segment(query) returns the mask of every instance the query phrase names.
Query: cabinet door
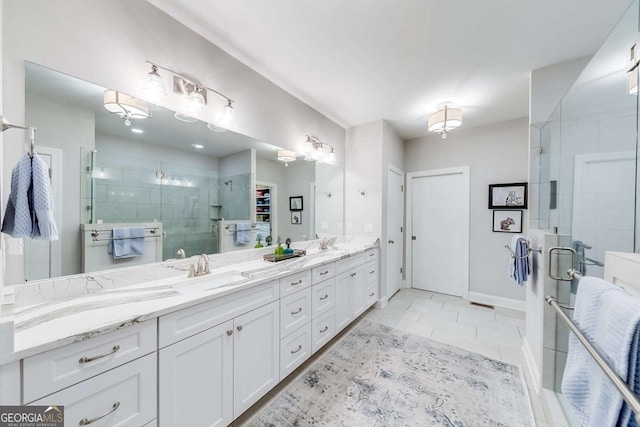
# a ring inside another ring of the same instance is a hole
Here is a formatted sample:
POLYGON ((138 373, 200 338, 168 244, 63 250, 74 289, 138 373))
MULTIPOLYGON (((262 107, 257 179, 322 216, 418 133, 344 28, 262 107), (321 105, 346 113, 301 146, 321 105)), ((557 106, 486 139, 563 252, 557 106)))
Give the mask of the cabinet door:
POLYGON ((279 302, 276 301, 245 314, 234 319, 234 385, 233 389, 234 401, 234 417, 238 416, 264 395, 279 382, 279 302))
POLYGON ((350 270, 349 275, 351 279, 350 290, 350 295, 351 313, 354 319, 365 311, 365 304, 366 280, 363 266, 350 270))
POLYGON ((233 320, 206 330, 191 337, 159 350, 159 423, 160 427, 185 426, 227 426, 233 419, 233 405, 230 391, 233 385, 233 320))
POLYGON ((350 275, 351 272, 346 272, 337 276, 335 282, 335 300, 334 309, 335 331, 338 332, 348 325, 352 319, 352 314, 350 300, 350 290, 352 278, 350 275))

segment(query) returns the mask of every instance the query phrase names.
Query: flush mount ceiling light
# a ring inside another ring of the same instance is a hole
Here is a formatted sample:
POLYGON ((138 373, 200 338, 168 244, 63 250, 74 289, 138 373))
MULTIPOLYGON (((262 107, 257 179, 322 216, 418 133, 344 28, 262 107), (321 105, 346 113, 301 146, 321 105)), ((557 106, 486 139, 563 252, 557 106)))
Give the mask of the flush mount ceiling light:
POLYGON ((292 162, 296 160, 297 154, 294 152, 289 150, 278 148, 277 151, 277 160, 281 161, 285 163, 285 167, 288 167, 289 162, 292 162))
POLYGON ((304 161, 317 161, 327 163, 336 163, 336 157, 334 147, 326 143, 321 142, 318 138, 306 135, 306 140, 303 146, 304 161))
POLYGON ((447 102, 439 105, 438 110, 429 116, 428 121, 428 131, 441 134, 442 138, 446 139, 448 133, 457 128, 462 124, 462 113, 460 108, 451 108, 451 103, 447 102))
POLYGON ((126 126, 130 126, 133 119, 143 119, 152 117, 146 102, 121 93, 113 90, 105 90, 104 95, 104 107, 110 112, 118 115, 123 119, 126 126))
POLYGON ((171 69, 149 61, 146 61, 152 68, 150 73, 148 73, 141 89, 143 93, 148 94, 149 100, 154 100, 163 95, 166 96, 166 91, 164 88, 164 82, 157 69, 161 69, 173 74, 173 91, 186 97, 187 104, 183 111, 175 113, 175 118, 182 121, 189 122, 193 122, 197 121, 199 116, 206 110, 209 104, 208 96, 208 92, 211 92, 224 100, 223 112, 216 118, 215 123, 210 123, 206 126, 211 130, 221 132, 226 131, 233 118, 233 105, 234 101, 222 93, 191 80, 171 69))

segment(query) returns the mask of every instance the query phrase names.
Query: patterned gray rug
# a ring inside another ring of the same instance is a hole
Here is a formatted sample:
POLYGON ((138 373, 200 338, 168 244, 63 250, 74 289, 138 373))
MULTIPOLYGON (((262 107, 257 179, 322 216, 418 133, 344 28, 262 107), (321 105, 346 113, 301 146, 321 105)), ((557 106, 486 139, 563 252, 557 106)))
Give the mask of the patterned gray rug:
POLYGON ((525 385, 519 367, 387 327, 367 320, 363 320, 256 414, 246 425, 253 426, 343 426, 348 427, 371 426, 500 426, 509 427, 534 425, 525 385))

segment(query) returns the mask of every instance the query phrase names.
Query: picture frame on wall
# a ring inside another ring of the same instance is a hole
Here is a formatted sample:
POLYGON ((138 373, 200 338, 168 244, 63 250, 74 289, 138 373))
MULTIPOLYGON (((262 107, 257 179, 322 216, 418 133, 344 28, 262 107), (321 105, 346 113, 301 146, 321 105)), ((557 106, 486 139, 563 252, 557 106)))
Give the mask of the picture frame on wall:
POLYGON ((302 211, 303 209, 303 196, 290 196, 289 199, 290 207, 290 211, 302 211))
POLYGON ((297 225, 298 224, 302 224, 302 215, 301 211, 292 211, 291 214, 291 224, 297 225))
POLYGON ((527 192, 528 184, 524 182, 522 183, 494 184, 489 185, 489 198, 488 209, 527 209, 527 203, 528 197, 527 192))
POLYGON ((493 232, 516 233, 522 233, 522 226, 523 210, 493 210, 493 232))

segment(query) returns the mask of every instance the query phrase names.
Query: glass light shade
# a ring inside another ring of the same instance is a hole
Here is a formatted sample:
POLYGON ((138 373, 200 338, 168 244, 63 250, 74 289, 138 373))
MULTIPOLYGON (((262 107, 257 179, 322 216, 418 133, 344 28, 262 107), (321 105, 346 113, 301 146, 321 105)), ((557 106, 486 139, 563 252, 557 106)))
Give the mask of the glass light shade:
POLYGON ((439 132, 450 131, 462 125, 462 114, 461 109, 444 107, 445 108, 435 112, 428 117, 428 131, 433 132, 439 132))
POLYGON ((197 122, 199 120, 198 119, 188 114, 179 112, 175 112, 174 116, 177 120, 189 123, 197 122))
POLYGON ((141 87, 141 91, 148 97, 152 99, 161 96, 167 96, 166 90, 163 79, 158 72, 156 66, 152 66, 152 71, 148 73, 141 87))
POLYGON ((207 126, 208 129, 215 132, 226 132, 227 130, 226 128, 219 126, 213 123, 208 123, 207 126))
POLYGON ((336 156, 334 150, 332 149, 328 154, 326 157, 326 161, 329 163, 335 163, 336 161, 336 156))
POLYGON ((151 116, 147 103, 139 99, 121 93, 113 90, 105 90, 104 95, 104 107, 111 113, 117 114, 121 117, 128 119, 143 119, 151 116))
POLYGON ((638 92, 638 69, 634 69, 634 70, 628 72, 626 78, 626 82, 627 90, 628 94, 633 95, 637 94, 638 92))
POLYGON ((277 159, 285 163, 285 166, 288 166, 288 163, 296 160, 297 154, 294 152, 289 150, 283 149, 278 148, 277 153, 277 159))
POLYGON ((220 116, 218 120, 219 124, 224 127, 228 127, 228 125, 232 122, 234 109, 230 102, 229 101, 225 107, 224 106, 224 111, 220 116))
POLYGON ((204 110, 206 106, 206 101, 200 89, 196 87, 196 89, 192 91, 189 97, 189 101, 188 105, 187 110, 190 115, 195 116, 200 112, 204 110))

